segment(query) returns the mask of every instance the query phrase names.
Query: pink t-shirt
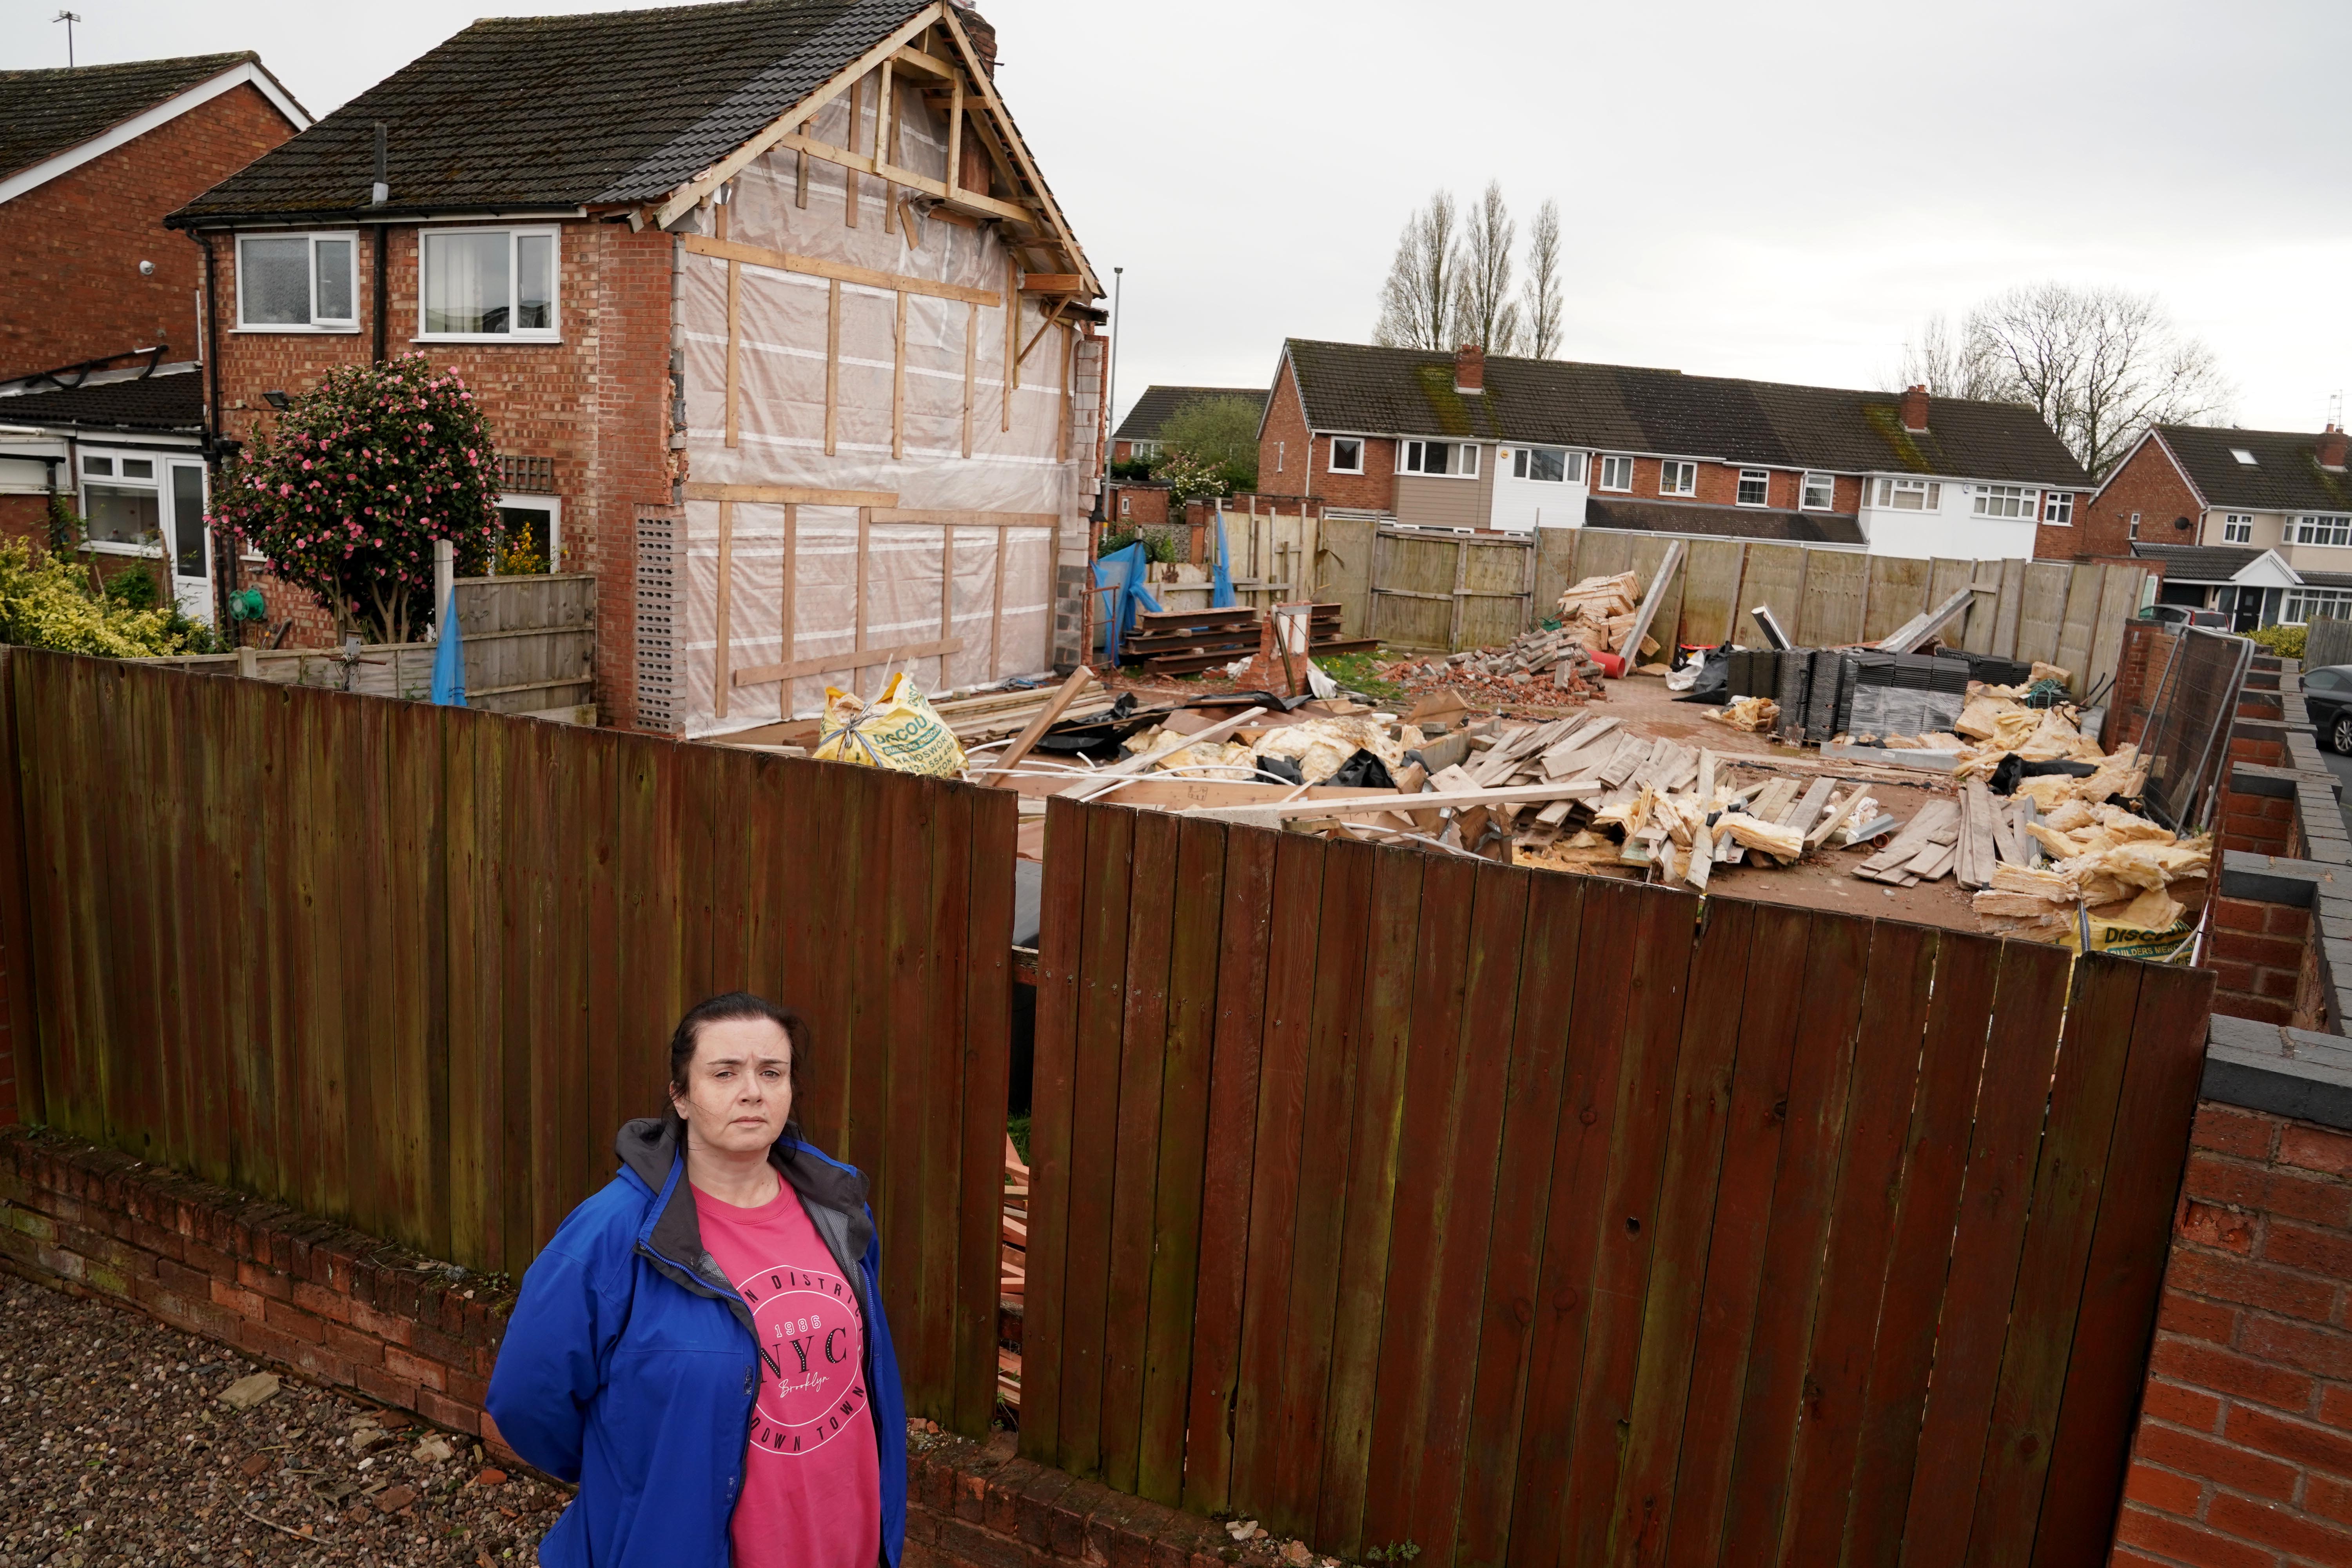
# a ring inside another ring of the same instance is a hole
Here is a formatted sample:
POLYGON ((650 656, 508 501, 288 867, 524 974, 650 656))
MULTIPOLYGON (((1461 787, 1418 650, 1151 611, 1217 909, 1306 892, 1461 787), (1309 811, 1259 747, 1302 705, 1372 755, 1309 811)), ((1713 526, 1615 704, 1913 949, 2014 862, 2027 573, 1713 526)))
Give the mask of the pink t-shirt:
POLYGON ((747 1447, 742 1491, 731 1521, 736 1568, 876 1568, 881 1548, 878 1458, 863 1366, 864 1334, 856 1295, 789 1184, 781 1183, 777 1197, 764 1206, 744 1209, 694 1190, 703 1242, 751 1309, 760 1347, 760 1381, 747 1447))

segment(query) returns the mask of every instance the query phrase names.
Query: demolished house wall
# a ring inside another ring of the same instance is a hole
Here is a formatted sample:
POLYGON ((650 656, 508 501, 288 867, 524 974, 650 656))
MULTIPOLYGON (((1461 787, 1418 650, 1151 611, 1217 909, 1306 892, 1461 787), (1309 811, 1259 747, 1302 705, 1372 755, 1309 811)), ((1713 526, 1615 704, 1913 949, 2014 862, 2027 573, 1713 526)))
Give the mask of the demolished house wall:
MULTIPOLYGON (((1083 577, 1060 569, 1072 550, 1083 563, 1099 418, 1099 345, 1083 322, 1053 319, 1050 301, 1023 297, 1020 264, 994 224, 947 214, 904 187, 801 153, 786 143, 769 150, 732 181, 724 205, 703 207, 683 224, 677 294, 690 479, 686 488, 676 654, 678 725, 688 734, 721 732, 821 710, 828 684, 872 695, 898 668, 931 691, 1045 670, 1075 656, 1083 577)), ((806 138, 835 147, 873 150, 877 134, 896 138, 896 166, 939 179, 948 168, 948 118, 900 72, 886 120, 879 71, 814 115, 806 138)))

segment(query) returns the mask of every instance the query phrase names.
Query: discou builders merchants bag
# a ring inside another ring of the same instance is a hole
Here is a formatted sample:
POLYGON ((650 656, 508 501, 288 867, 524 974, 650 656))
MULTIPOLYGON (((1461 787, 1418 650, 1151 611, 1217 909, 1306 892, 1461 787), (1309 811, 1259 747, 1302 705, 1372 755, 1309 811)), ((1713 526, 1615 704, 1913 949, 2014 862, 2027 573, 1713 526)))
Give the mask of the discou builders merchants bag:
POLYGON ((903 670, 893 674, 877 700, 869 706, 852 693, 829 687, 815 758, 940 777, 957 777, 966 763, 960 743, 903 670))

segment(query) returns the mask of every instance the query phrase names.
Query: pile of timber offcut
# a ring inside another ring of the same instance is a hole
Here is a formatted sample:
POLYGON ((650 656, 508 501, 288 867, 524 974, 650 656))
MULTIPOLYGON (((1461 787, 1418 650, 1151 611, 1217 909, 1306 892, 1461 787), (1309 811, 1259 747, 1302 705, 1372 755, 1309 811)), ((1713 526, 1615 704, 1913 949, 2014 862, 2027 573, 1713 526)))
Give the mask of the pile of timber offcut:
POLYGON ((2039 855, 1999 867, 1986 889, 1976 894, 1972 905, 1979 914, 2015 920, 2017 934, 2056 942, 2075 930, 2084 913, 2097 923, 2147 933, 2168 932, 2181 924, 2185 910, 2169 890, 2176 885, 2210 875, 2212 842, 2209 834, 2186 839, 2117 805, 2069 799, 2027 828, 2039 855))
POLYGON ((1128 664, 1139 664, 1155 675, 1193 674, 1255 656, 1262 642, 1261 618, 1255 610, 1244 605, 1227 608, 1137 613, 1134 631, 1120 638, 1120 658, 1128 664))
MULTIPOLYGON (((1051 685, 1020 689, 996 689, 932 701, 932 710, 964 745, 998 740, 1019 733, 1037 713, 1048 706, 1057 693, 1051 685)), ((1096 716, 1111 707, 1111 697, 1097 688, 1061 709, 1060 718, 1077 719, 1096 716)))

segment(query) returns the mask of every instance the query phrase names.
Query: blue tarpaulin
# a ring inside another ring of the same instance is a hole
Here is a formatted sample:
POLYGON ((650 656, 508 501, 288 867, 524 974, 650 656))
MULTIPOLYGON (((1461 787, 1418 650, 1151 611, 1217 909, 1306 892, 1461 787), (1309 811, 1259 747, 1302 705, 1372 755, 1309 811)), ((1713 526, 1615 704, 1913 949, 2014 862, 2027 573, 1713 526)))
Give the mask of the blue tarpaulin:
POLYGON ((443 613, 435 658, 431 687, 431 700, 435 705, 467 707, 461 641, 457 622, 454 588, 443 613))
POLYGON ((1147 563, 1144 546, 1139 541, 1095 562, 1095 579, 1097 589, 1112 590, 1100 595, 1106 605, 1103 621, 1106 654, 1114 667, 1119 662, 1119 639, 1131 629, 1137 607, 1157 614, 1162 607, 1142 586, 1147 563))
POLYGON ((1238 603, 1229 569, 1229 556, 1224 516, 1221 500, 1216 507, 1216 526, 1217 553, 1213 574, 1213 587, 1212 608, 1234 607, 1238 603))

